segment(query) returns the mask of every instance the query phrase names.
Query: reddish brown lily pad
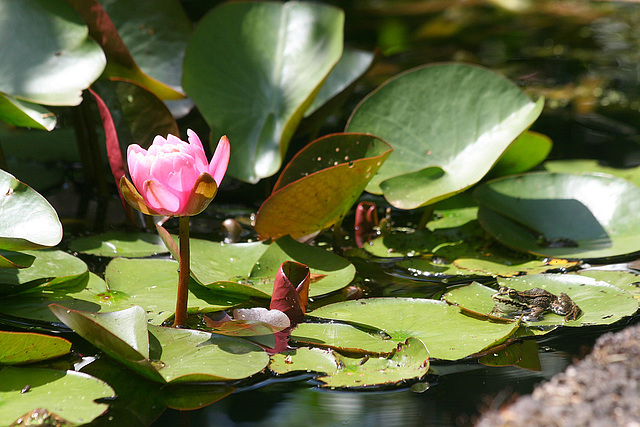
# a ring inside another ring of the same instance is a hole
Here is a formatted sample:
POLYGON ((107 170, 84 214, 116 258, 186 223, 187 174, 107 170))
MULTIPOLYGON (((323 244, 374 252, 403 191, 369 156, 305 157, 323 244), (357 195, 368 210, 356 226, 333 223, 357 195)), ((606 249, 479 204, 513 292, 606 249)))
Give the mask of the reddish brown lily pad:
POLYGON ((296 239, 316 233, 340 221, 355 202, 373 176, 392 151, 391 147, 380 139, 372 135, 351 133, 329 135, 316 140, 299 152, 285 168, 275 186, 272 194, 261 206, 256 217, 255 229, 262 239, 277 238, 288 234, 296 239))

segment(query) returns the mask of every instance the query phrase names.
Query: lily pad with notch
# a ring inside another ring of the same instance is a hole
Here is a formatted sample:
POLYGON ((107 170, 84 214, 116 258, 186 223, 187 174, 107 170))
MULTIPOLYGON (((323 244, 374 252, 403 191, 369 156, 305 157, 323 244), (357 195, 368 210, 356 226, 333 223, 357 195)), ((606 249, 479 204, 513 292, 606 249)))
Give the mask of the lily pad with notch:
POLYGON ((386 82, 366 97, 353 112, 345 131, 371 133, 388 142, 395 150, 369 183, 366 190, 375 194, 382 194, 393 206, 403 209, 412 209, 432 204, 461 192, 481 180, 518 136, 536 120, 543 108, 543 99, 534 102, 513 83, 493 72, 483 68, 461 64, 435 64, 416 68, 401 74, 386 82))
POLYGON ((50 308, 64 323, 73 328, 75 332, 121 363, 152 381, 163 383, 173 383, 225 381, 246 378, 259 372, 267 366, 269 357, 258 345, 239 339, 196 330, 159 327, 147 324, 145 311, 140 307, 135 306, 129 309, 110 313, 90 313, 73 310, 54 304, 50 308))
POLYGON ((511 248, 542 256, 571 259, 594 259, 616 257, 640 251, 640 219, 635 214, 640 208, 640 188, 623 179, 601 174, 583 174, 579 175, 541 172, 500 178, 487 182, 476 189, 474 195, 481 206, 477 216, 481 226, 497 240, 511 248))
MULTIPOLYGON (((441 301, 423 299, 401 298, 371 298, 366 300, 349 301, 327 305, 311 312, 311 316, 339 321, 356 325, 367 325, 371 335, 376 336, 381 341, 388 341, 396 344, 411 337, 419 339, 426 345, 432 358, 448 360, 457 360, 478 353, 501 343, 514 333, 519 325, 477 319, 466 315, 458 308, 441 301)), ((305 336, 303 341, 298 328, 293 331, 292 336, 296 341, 321 343, 328 340, 336 343, 335 348, 354 347, 347 338, 343 340, 341 336, 333 336, 330 327, 325 334, 320 327, 317 335, 305 336)), ((363 347, 362 352, 376 352, 363 347)))

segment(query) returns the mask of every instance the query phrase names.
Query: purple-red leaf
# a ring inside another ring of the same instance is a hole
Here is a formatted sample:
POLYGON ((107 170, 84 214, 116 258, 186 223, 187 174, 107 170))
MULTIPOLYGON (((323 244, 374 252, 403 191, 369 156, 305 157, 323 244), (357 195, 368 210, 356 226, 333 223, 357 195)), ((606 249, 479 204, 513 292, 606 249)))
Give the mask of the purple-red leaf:
POLYGON ((372 202, 360 202, 356 208, 355 217, 355 225, 354 229, 355 233, 355 239, 357 247, 362 248, 366 242, 370 239, 372 235, 375 231, 374 227, 378 225, 377 205, 372 202))
POLYGON ((299 323, 305 314, 308 301, 310 277, 309 267, 303 264, 291 261, 285 261, 280 267, 276 275, 270 306, 270 309, 275 309, 284 312, 289 318, 292 325, 299 323))

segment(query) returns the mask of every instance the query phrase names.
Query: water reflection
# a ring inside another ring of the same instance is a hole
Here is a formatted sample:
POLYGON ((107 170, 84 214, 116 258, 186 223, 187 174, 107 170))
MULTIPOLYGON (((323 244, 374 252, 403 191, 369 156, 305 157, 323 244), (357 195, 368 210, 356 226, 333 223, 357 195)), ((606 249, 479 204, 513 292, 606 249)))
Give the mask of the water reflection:
POLYGON ((497 368, 485 367, 474 362, 453 364, 435 367, 439 375, 426 392, 416 393, 407 388, 401 390, 380 392, 346 392, 315 389, 309 382, 273 382, 260 388, 236 393, 201 410, 181 414, 176 411, 168 411, 156 422, 155 426, 176 425, 228 427, 313 426, 439 426, 470 425, 480 409, 497 407, 509 400, 513 395, 530 393, 536 384, 563 370, 570 362, 570 356, 563 352, 554 351, 540 353, 542 371, 538 372, 524 370, 512 367, 497 368))

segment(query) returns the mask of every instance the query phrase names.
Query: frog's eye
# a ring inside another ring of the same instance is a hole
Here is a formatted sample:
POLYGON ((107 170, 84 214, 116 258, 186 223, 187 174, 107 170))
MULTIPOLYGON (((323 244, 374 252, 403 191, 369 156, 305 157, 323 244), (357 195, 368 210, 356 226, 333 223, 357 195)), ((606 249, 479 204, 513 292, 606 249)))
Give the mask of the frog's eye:
POLYGON ((509 297, 513 298, 517 295, 517 291, 514 289, 509 289, 508 292, 509 297))

